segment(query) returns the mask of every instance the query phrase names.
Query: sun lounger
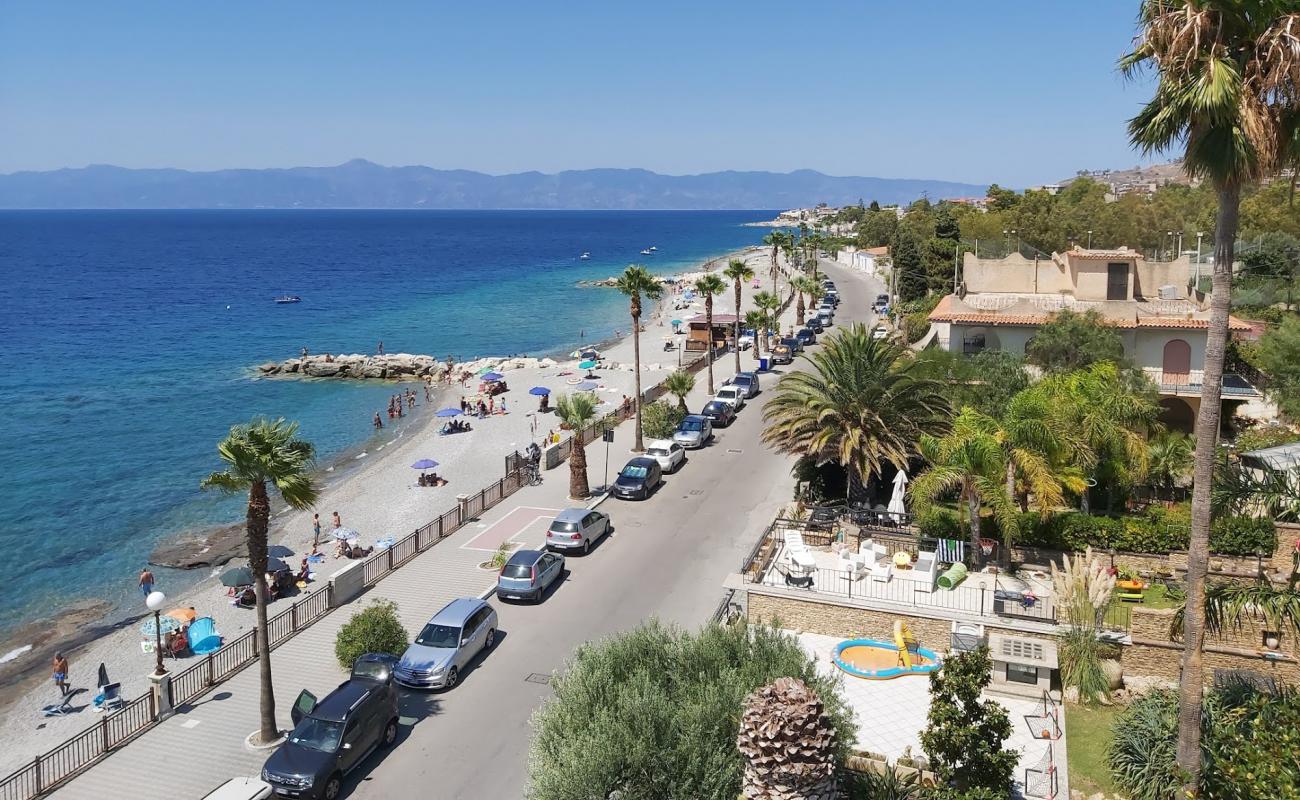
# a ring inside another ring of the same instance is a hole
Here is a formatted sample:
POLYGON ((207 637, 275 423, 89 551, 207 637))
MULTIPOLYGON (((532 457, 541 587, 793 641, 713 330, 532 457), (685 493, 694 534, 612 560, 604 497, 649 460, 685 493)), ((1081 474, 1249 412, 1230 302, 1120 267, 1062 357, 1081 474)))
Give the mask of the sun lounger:
POLYGON ((74 696, 71 692, 62 696, 61 702, 54 704, 44 705, 42 709, 43 716, 47 717, 68 715, 75 710, 70 707, 74 696))
POLYGON ((788 560, 796 573, 810 574, 816 571, 816 562, 814 557, 803 540, 800 531, 786 531, 784 535, 785 548, 788 560))
POLYGON ((125 701, 121 695, 121 684, 115 682, 101 687, 99 696, 95 698, 95 712, 106 712, 119 709, 125 707, 125 701))

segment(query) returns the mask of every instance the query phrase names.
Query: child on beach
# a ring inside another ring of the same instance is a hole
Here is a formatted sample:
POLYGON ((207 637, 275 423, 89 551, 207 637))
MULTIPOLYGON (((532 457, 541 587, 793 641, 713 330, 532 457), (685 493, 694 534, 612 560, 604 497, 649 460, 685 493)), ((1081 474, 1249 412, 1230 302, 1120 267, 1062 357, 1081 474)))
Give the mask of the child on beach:
POLYGON ((341 519, 339 514, 336 510, 333 514, 333 525, 336 529, 341 527, 341 519))

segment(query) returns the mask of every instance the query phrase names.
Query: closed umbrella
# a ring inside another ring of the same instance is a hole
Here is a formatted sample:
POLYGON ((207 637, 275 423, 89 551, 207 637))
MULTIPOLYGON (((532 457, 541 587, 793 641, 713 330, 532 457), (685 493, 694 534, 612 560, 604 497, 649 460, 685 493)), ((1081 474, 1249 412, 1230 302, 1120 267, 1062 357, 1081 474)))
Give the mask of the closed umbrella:
POLYGON ((168 616, 160 616, 156 623, 154 618, 147 619, 142 625, 140 629, 143 634, 148 637, 156 637, 158 634, 158 628, 161 628, 162 633, 166 634, 180 629, 181 625, 180 621, 168 616))
POLYGON ((548 396, 551 392, 550 388, 539 386, 530 388, 529 393, 530 395, 539 396, 548 396))
POLYGON ((251 585, 254 581, 254 575, 248 567, 237 567, 226 571, 221 575, 220 580, 223 585, 229 587, 235 587, 251 585))
POLYGON ((463 412, 458 408, 444 408, 435 413, 435 417, 443 417, 443 418, 459 416, 463 412))
POLYGON ((421 459, 411 465, 412 468, 420 470, 436 468, 440 463, 431 459, 421 459))
POLYGON ((906 512, 904 501, 905 495, 905 487, 909 480, 905 471, 899 470, 894 479, 893 484, 894 488, 887 509, 888 514, 894 515, 895 521, 901 521, 901 518, 906 512))

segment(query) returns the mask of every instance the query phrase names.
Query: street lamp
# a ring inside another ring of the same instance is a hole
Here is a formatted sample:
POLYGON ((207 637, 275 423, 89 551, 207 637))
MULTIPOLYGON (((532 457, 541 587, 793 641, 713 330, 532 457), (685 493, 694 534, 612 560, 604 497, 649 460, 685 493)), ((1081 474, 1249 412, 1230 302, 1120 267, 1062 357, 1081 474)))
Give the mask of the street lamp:
POLYGON ((161 676, 166 674, 163 662, 163 651, 162 647, 160 613, 162 608, 166 602, 166 595, 160 591, 153 591, 146 596, 145 603, 148 609, 154 613, 155 623, 155 645, 156 661, 155 676, 161 676))
POLYGON ((1202 260, 1201 250, 1202 244, 1203 231, 1197 231, 1197 254, 1195 274, 1195 285, 1199 290, 1200 267, 1202 260))
POLYGON ((1087 245, 1088 249, 1091 249, 1091 238, 1093 233, 1092 229, 1087 231, 1088 239, 1088 243, 1087 245))

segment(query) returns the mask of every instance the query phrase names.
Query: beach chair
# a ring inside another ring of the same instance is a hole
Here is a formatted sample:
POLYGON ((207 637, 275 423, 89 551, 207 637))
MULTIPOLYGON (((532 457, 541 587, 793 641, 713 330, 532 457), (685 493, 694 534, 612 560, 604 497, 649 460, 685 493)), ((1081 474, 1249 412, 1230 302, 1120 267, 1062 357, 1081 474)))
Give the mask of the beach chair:
POLYGON ((222 639, 216 630, 214 620, 210 617, 202 617, 197 619, 190 625, 187 634, 190 649, 196 656, 209 654, 216 651, 221 647, 222 639))
POLYGON ((888 582, 892 574, 893 566, 888 554, 887 547, 868 538, 860 543, 859 552, 865 556, 865 560, 873 580, 880 582, 888 582))
POLYGON ((794 572, 810 575, 816 571, 816 560, 802 538, 800 531, 788 530, 784 532, 784 541, 787 557, 794 572))
POLYGON ((62 716, 70 714, 75 711, 70 707, 74 696, 72 693, 66 693, 61 699, 59 703, 46 705, 42 707, 43 716, 47 717, 62 716))
POLYGON ((100 695, 97 699, 96 707, 96 711, 107 712, 119 709, 125 707, 125 701, 121 694, 121 684, 115 682, 102 687, 100 695))

